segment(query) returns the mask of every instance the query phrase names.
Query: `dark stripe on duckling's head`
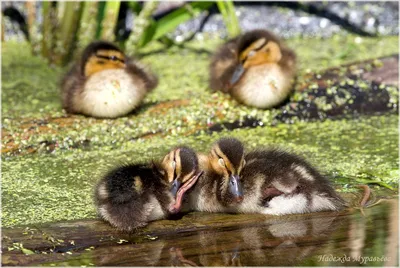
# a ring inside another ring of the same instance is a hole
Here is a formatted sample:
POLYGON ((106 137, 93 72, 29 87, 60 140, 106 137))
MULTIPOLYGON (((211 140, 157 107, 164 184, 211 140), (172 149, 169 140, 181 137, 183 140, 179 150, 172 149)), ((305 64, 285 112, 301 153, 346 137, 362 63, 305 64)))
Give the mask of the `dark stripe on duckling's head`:
POLYGON ((235 167, 239 167, 241 164, 242 160, 244 156, 244 148, 242 142, 234 138, 223 138, 217 141, 217 145, 221 151, 229 160, 231 164, 235 167))
POLYGON ((223 196, 224 202, 229 203, 233 202, 238 203, 243 202, 243 189, 240 174, 245 164, 244 155, 244 148, 242 143, 238 140, 234 138, 222 138, 215 143, 211 151, 210 158, 210 165, 213 171, 219 175, 219 179, 218 180, 220 184, 221 193, 223 196))
POLYGON ((177 189, 179 188, 181 184, 184 184, 192 178, 196 174, 199 172, 199 164, 198 160, 197 155, 194 150, 187 147, 181 146, 169 152, 163 159, 160 165, 157 166, 163 176, 164 181, 169 184, 174 184, 177 189))
POLYGON ((84 71, 85 65, 88 60, 92 55, 96 54, 97 51, 102 50, 109 50, 116 51, 122 53, 123 53, 117 46, 111 43, 104 41, 95 41, 91 43, 85 48, 85 49, 82 54, 81 61, 81 69, 83 73, 84 71))
POLYGON ((161 168, 167 173, 162 177, 170 186, 170 190, 172 194, 176 199, 175 204, 170 207, 169 210, 171 213, 175 213, 179 211, 181 207, 182 203, 183 197, 186 191, 193 187, 203 172, 199 170, 199 164, 196 152, 191 149, 187 147, 182 146, 173 150, 165 156, 161 164, 161 168))
POLYGON ((239 55, 251 45, 258 40, 264 38, 266 43, 271 41, 280 44, 280 42, 278 38, 272 33, 268 31, 264 30, 253 30, 242 35, 238 40, 237 46, 238 50, 238 55, 239 55))
POLYGON ((197 156, 195 151, 187 147, 180 147, 180 152, 179 154, 181 162, 181 175, 184 176, 189 174, 194 171, 197 171, 199 167, 199 164, 197 156))

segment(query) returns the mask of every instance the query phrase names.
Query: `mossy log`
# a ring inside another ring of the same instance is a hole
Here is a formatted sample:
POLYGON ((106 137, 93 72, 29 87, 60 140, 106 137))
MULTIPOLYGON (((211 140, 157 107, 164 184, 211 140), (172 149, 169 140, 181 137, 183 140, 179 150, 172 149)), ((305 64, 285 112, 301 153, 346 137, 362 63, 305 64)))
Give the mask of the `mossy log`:
POLYGON ((339 67, 328 69, 324 72, 305 75, 300 83, 295 86, 298 93, 294 95, 286 105, 281 108, 281 113, 274 117, 281 122, 290 122, 291 118, 306 120, 333 118, 366 114, 372 114, 398 111, 398 54, 384 58, 354 63, 339 67))
POLYGON ((234 261, 242 261, 242 265, 262 265, 267 263, 277 265, 294 264, 310 255, 322 244, 341 243, 345 240, 351 240, 351 226, 365 221, 366 217, 372 220, 382 218, 381 214, 390 211, 398 213, 397 200, 386 200, 378 207, 367 208, 362 214, 353 208, 339 212, 324 212, 301 215, 291 215, 283 217, 260 215, 233 215, 213 213, 188 213, 178 220, 163 220, 150 223, 147 227, 132 233, 123 233, 98 220, 86 220, 54 223, 37 226, 7 228, 2 231, 2 266, 24 266, 57 264, 62 266, 79 265, 113 266, 120 265, 140 266, 149 265, 178 265, 191 264, 213 266, 239 265, 234 261), (295 258, 288 258, 294 248, 305 254, 297 254, 295 258), (290 242, 292 247, 281 246, 290 242), (227 255, 228 259, 222 257, 221 252, 227 255), (184 249, 185 258, 180 249, 184 249))

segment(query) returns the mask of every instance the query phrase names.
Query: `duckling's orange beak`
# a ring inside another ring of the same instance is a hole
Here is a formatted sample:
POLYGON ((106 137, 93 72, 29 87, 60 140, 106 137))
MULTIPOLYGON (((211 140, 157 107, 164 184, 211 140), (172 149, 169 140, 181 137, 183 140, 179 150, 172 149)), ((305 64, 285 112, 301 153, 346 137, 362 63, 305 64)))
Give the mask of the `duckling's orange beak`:
POLYGON ((230 82, 229 82, 231 86, 238 82, 244 73, 245 70, 243 65, 241 64, 239 64, 236 68, 231 78, 230 82))
POLYGON ((170 206, 169 211, 170 213, 174 214, 179 212, 181 208, 182 204, 183 197, 184 193, 192 187, 197 181, 201 175, 202 175, 203 171, 200 171, 192 177, 184 184, 180 187, 177 193, 176 197, 175 204, 170 206))

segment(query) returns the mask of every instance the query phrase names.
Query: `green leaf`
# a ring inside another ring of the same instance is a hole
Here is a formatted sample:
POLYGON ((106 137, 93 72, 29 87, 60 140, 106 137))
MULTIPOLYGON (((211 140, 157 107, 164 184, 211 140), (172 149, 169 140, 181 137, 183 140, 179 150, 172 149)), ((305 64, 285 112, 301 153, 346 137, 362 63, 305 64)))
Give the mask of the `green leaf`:
POLYGON ((152 40, 155 34, 157 26, 156 22, 153 20, 151 20, 149 25, 147 29, 144 32, 139 42, 139 47, 142 47, 148 43, 152 40))
POLYGON ((107 1, 104 11, 104 17, 102 22, 101 39, 104 40, 114 41, 115 37, 114 31, 116 26, 121 2, 119 1, 107 1))
POLYGON ((225 24, 229 37, 234 37, 240 34, 240 27, 237 16, 236 17, 235 9, 234 5, 232 1, 217 1, 217 5, 225 23, 225 24))
POLYGON ((101 23, 104 17, 105 12, 105 8, 106 2, 104 1, 100 1, 98 5, 97 22, 96 39, 99 39, 101 35, 102 28, 102 24, 101 23))
POLYGON ((147 33, 146 40, 141 41, 142 47, 150 41, 158 39, 170 32, 174 30, 177 26, 186 21, 193 18, 199 14, 203 11, 208 10, 215 2, 191 2, 167 15, 162 18, 155 23, 155 30, 149 27, 148 31, 154 31, 153 35, 147 33), (150 40, 149 36, 153 37, 150 40))
POLYGON ((133 12, 137 15, 141 12, 142 8, 142 6, 139 2, 135 1, 130 1, 129 3, 128 1, 128 6, 132 11, 133 12))
POLYGON ((21 250, 25 255, 29 255, 36 254, 34 252, 30 250, 25 248, 21 248, 21 250))

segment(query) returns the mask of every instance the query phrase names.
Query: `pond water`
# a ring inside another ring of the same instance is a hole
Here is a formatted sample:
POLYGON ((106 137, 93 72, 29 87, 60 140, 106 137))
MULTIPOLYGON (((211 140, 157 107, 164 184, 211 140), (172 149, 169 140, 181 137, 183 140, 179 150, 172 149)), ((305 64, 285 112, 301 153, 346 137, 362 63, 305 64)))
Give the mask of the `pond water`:
MULTIPOLYGON (((73 246, 55 248, 53 253, 47 254, 19 255, 18 257, 9 252, 3 252, 3 265, 12 264, 55 266, 208 266, 394 266, 398 265, 399 208, 397 199, 382 201, 375 206, 361 210, 351 209, 340 212, 326 212, 278 217, 254 215, 224 215, 201 213, 191 213, 184 216, 182 220, 198 221, 197 228, 181 229, 177 232, 172 231, 135 236, 122 235, 113 237, 113 242, 91 246, 92 239, 99 239, 90 234, 89 241, 81 242, 76 241, 73 246), (234 222, 221 227, 214 228, 203 223, 213 222, 217 219, 234 222), (247 218, 246 224, 239 224, 239 219, 247 218)), ((170 221, 162 221, 165 225, 174 224, 170 221)), ((106 240, 107 234, 99 240, 106 240)))
POLYGON ((138 245, 127 245, 119 247, 100 249, 92 253, 93 263, 99 266, 108 265, 123 265, 138 266, 142 265, 179 266, 281 266, 343 266, 353 266, 398 265, 398 207, 397 200, 365 210, 365 216, 358 211, 337 214, 331 213, 308 215, 291 220, 279 219, 270 220, 245 227, 176 234, 138 245))

